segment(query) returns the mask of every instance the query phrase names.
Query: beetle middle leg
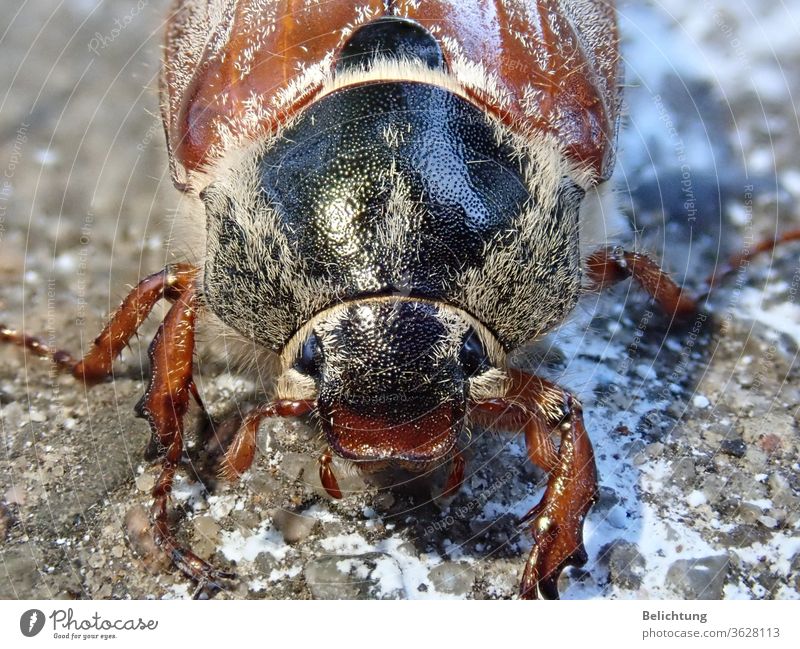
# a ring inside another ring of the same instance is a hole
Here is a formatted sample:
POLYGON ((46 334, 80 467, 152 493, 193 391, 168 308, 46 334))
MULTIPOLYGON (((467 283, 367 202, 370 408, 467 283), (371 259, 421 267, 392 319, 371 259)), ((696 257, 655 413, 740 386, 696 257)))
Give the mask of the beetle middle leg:
POLYGON ((542 499, 521 521, 530 525, 534 540, 534 546, 528 559, 520 585, 520 596, 525 599, 536 599, 541 595, 549 600, 558 598, 557 579, 565 567, 583 565, 587 560, 582 535, 583 522, 597 495, 597 477, 593 450, 584 426, 581 405, 571 394, 540 378, 513 369, 507 371, 513 383, 505 398, 476 404, 472 411, 475 419, 487 425, 505 429, 524 427, 529 458, 548 472, 550 477, 542 499), (550 438, 551 430, 560 433, 560 445, 557 452, 550 438))
POLYGON ((775 237, 763 240, 747 250, 734 255, 705 280, 705 284, 699 296, 707 297, 713 288, 732 275, 756 257, 765 253, 771 252, 780 247, 793 242, 800 241, 800 227, 783 232, 775 237))
POLYGON ((199 269, 189 264, 170 266, 142 280, 123 301, 84 358, 76 362, 68 352, 49 349, 40 339, 0 327, 0 340, 26 347, 37 355, 51 359, 60 370, 67 371, 90 387, 111 375, 113 362, 137 331, 159 300, 164 299, 174 302, 148 349, 151 366, 150 383, 144 396, 137 406, 137 413, 148 420, 153 434, 153 440, 162 457, 162 469, 152 493, 154 500, 151 511, 156 543, 182 571, 203 585, 215 586, 218 579, 233 576, 217 570, 190 551, 179 546, 169 528, 168 504, 174 477, 183 452, 183 419, 188 410, 190 397, 201 403, 192 376, 197 301, 195 282, 199 269))
POLYGON ((668 315, 672 315, 679 320, 685 320, 695 315, 698 310, 698 300, 708 297, 712 289, 735 272, 746 263, 758 256, 790 243, 800 241, 800 227, 783 232, 775 237, 761 241, 746 251, 734 255, 705 280, 697 298, 691 297, 664 272, 656 261, 645 254, 627 251, 620 247, 608 247, 600 249, 590 255, 586 261, 587 274, 593 289, 603 290, 629 278, 638 282, 668 315))
POLYGON ((599 250, 590 255, 586 262, 587 273, 593 289, 604 289, 632 277, 659 305, 665 313, 680 320, 685 320, 695 315, 698 307, 696 301, 679 287, 660 267, 657 262, 645 254, 627 251, 620 247, 608 247, 599 250))
POLYGON ((113 362, 127 345, 158 302, 165 298, 173 302, 191 285, 199 270, 190 264, 178 264, 166 268, 143 279, 125 298, 84 357, 77 362, 68 351, 50 349, 42 339, 0 325, 0 342, 6 342, 26 348, 38 356, 51 359, 59 370, 68 372, 89 386, 96 384, 111 375, 113 362))

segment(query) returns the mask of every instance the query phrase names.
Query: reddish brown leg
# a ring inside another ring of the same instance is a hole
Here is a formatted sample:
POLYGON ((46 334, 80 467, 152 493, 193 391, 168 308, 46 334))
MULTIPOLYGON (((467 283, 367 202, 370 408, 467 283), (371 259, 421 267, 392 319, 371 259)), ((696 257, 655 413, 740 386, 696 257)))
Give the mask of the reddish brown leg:
POLYGON ((188 263, 169 267, 142 280, 132 292, 125 298, 82 361, 76 361, 70 353, 62 350, 52 350, 38 338, 21 333, 0 325, 0 341, 25 347, 40 357, 49 358, 61 369, 90 385, 100 382, 111 374, 113 361, 121 352, 160 299, 165 298, 174 301, 192 282, 199 271, 188 263))
POLYGON ((442 498, 446 499, 456 495, 463 483, 466 464, 464 457, 459 451, 456 450, 451 460, 451 465, 447 480, 441 495, 442 498))
POLYGON ((168 506, 173 480, 183 452, 183 422, 193 392, 192 372, 195 334, 196 291, 193 285, 185 286, 166 316, 150 346, 151 377, 147 391, 137 407, 138 413, 147 420, 164 454, 162 458, 162 469, 153 491, 154 501, 151 510, 156 544, 171 557, 173 563, 187 575, 198 582, 201 588, 220 588, 217 580, 231 578, 232 574, 219 571, 189 550, 179 546, 170 528, 168 506))
POLYGON ((343 495, 335 475, 332 468, 333 456, 329 448, 322 455, 319 460, 319 469, 321 482, 323 487, 330 496, 335 499, 341 499, 343 495))
POLYGON ((761 242, 745 253, 740 253, 734 256, 724 265, 706 280, 706 287, 702 294, 704 296, 708 295, 712 288, 735 272, 745 264, 760 254, 773 251, 777 247, 784 244, 800 240, 800 228, 782 233, 777 237, 770 239, 761 242))
POLYGON ((562 389, 538 377, 529 375, 516 369, 508 369, 507 372, 511 380, 508 395, 505 399, 495 399, 478 403, 472 411, 472 418, 487 427, 505 430, 515 430, 524 429, 529 460, 550 474, 559 464, 558 454, 551 436, 555 427, 563 419, 565 395, 562 389))
POLYGON ((507 428, 525 425, 529 457, 549 471, 550 475, 543 499, 523 518, 523 523, 529 523, 534 539, 534 547, 527 562, 520 587, 520 596, 526 599, 545 598, 558 599, 557 580, 564 568, 570 565, 583 565, 587 559, 582 537, 583 522, 597 495, 597 481, 593 450, 583 424, 581 407, 576 399, 555 385, 517 370, 508 370, 513 382, 505 401, 499 400, 476 404, 472 412, 487 424, 507 428), (561 442, 555 459, 551 454, 552 441, 542 431, 554 429, 561 435, 561 442), (531 448, 538 443, 544 444, 544 449, 531 448))
POLYGON ((553 599, 558 598, 557 580, 563 569, 569 565, 578 566, 585 564, 588 558, 583 544, 582 525, 589 510, 597 499, 597 477, 592 446, 583 424, 582 408, 577 400, 569 394, 567 400, 567 413, 559 428, 562 436, 559 451, 559 465, 551 475, 543 499, 524 517, 523 522, 530 522, 535 544, 525 568, 520 588, 521 598, 536 599, 539 591, 546 598, 553 599))
POLYGON ((71 372, 75 364, 75 360, 69 352, 62 350, 53 350, 43 341, 39 338, 14 330, 0 323, 0 342, 10 343, 28 349, 36 355, 45 358, 50 358, 55 364, 59 370, 64 371, 71 372))
POLYGON ((257 431, 263 419, 276 416, 285 417, 298 417, 307 414, 313 410, 316 402, 305 400, 301 401, 279 401, 275 403, 257 407, 245 417, 233 441, 224 454, 220 470, 220 477, 227 480, 235 480, 251 466, 255 455, 257 431))
MULTIPOLYGON (((555 469, 558 463, 558 454, 551 437, 553 426, 537 404, 533 410, 529 410, 523 406, 500 399, 495 399, 482 402, 473 407, 471 415, 473 419, 485 427, 512 431, 523 429, 525 434, 526 446, 529 459, 534 465, 538 466, 549 473, 555 469)), ((530 377, 532 381, 539 381, 538 377, 530 377)))
POLYGON ((144 279, 124 300, 83 359, 76 363, 67 352, 51 350, 38 339, 2 328, 0 339, 24 346, 40 356, 51 358, 58 366, 89 385, 95 384, 110 375, 113 362, 161 298, 174 302, 150 346, 151 376, 147 392, 137 406, 138 413, 149 421, 156 442, 163 451, 162 470, 153 491, 154 502, 151 510, 156 544, 165 551, 182 571, 204 585, 216 586, 215 580, 233 576, 216 570, 193 553, 178 546, 169 528, 167 507, 175 473, 183 452, 183 418, 187 411, 190 395, 200 402, 192 377, 196 299, 194 283, 198 269, 188 264, 180 264, 163 270, 144 279))
POLYGON ((636 280, 668 315, 672 315, 681 320, 689 319, 697 313, 697 302, 684 292, 659 266, 654 260, 643 254, 626 251, 619 247, 609 247, 597 251, 588 258, 586 264, 588 276, 594 289, 599 290, 607 288, 629 278, 636 280))
POLYGON ((611 286, 630 277, 637 281, 657 302, 663 310, 681 320, 690 319, 697 311, 698 300, 707 297, 713 288, 748 262, 761 254, 772 251, 779 246, 800 240, 800 228, 787 231, 776 237, 762 241, 746 252, 734 255, 717 271, 706 279, 704 286, 695 299, 687 295, 676 285, 654 260, 645 255, 626 251, 619 247, 609 247, 593 253, 587 260, 586 264, 589 278, 592 283, 592 288, 600 290, 611 286))

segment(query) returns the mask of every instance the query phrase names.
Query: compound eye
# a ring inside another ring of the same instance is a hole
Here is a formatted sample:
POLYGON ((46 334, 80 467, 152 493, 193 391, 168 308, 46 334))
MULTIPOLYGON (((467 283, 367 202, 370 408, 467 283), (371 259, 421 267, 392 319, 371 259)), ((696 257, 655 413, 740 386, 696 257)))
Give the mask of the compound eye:
POLYGON ((322 350, 319 339, 316 334, 312 333, 303 345, 296 361, 294 365, 294 369, 301 373, 316 379, 320 376, 322 364, 322 350))
POLYGON ((472 377, 481 374, 489 369, 491 365, 487 352, 477 333, 474 329, 470 328, 463 342, 459 357, 463 369, 466 375, 472 377))

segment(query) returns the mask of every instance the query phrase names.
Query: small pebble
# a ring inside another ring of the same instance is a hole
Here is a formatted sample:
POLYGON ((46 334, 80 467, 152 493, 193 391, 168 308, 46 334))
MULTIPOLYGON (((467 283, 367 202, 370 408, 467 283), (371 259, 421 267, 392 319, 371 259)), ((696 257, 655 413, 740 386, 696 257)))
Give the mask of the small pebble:
POLYGON ((20 428, 26 425, 23 408, 16 402, 10 403, 0 410, 0 423, 6 431, 10 431, 16 428, 20 428))
POLYGON ((476 577, 474 569, 466 562, 447 562, 434 567, 429 574, 429 578, 438 592, 459 596, 465 596, 471 592, 476 577))
POLYGON ((618 539, 600 549, 600 562, 608 562, 610 580, 616 585, 627 590, 637 590, 641 585, 646 569, 646 561, 636 545, 629 542, 618 539))
POLYGON ((762 525, 768 528, 772 529, 777 527, 778 521, 774 517, 770 516, 762 516, 757 519, 762 525))
POLYGON ((638 364, 635 369, 636 373, 643 379, 650 381, 655 379, 659 376, 652 366, 643 364, 638 364))
POLYGON ((194 519, 194 526, 195 534, 204 538, 215 540, 217 539, 220 529, 219 525, 211 516, 201 516, 194 519))
POLYGON ((665 581, 665 585, 680 594, 684 599, 693 600, 715 600, 722 599, 724 586, 730 569, 730 560, 727 554, 696 559, 683 559, 674 562, 668 570, 665 581))
POLYGON ((727 455, 739 458, 743 458, 747 450, 747 446, 743 440, 723 440, 720 446, 721 451, 727 455))
POLYGON ((104 557, 98 553, 94 553, 89 556, 87 561, 88 565, 93 568, 98 569, 104 565, 105 561, 104 557))
POLYGON ((8 534, 12 523, 11 513, 4 503, 0 502, 0 541, 4 541, 8 534))
POLYGON ((312 560, 304 567, 304 577, 312 596, 316 599, 354 600, 359 599, 399 599, 404 597, 402 585, 402 572, 396 561, 391 556, 381 553, 373 552, 360 555, 349 555, 327 556, 312 560))
POLYGON ((750 503, 743 502, 739 504, 738 510, 738 514, 742 521, 748 524, 754 524, 763 514, 762 508, 750 503))
POLYGON ((150 493, 153 488, 155 483, 155 479, 153 475, 149 473, 144 473, 137 477, 135 483, 137 488, 141 491, 146 493, 150 493))
POLYGON ((696 474, 696 468, 694 460, 690 457, 680 457, 672 463, 672 478, 673 482, 684 485, 693 484, 696 474))
POLYGON ((702 409, 706 408, 710 405, 710 401, 703 395, 698 394, 694 396, 692 402, 695 407, 702 409))
POLYGON ((387 490, 379 493, 376 497, 373 504, 376 510, 382 512, 387 512, 395 505, 395 497, 391 491, 387 490))
POLYGON ((220 527, 212 517, 208 516, 201 516, 194 519, 193 523, 194 531, 194 538, 192 546, 193 551, 199 556, 204 559, 208 559, 212 557, 217 550, 220 527))
POLYGON ((7 504, 25 505, 26 501, 26 495, 23 489, 18 486, 13 486, 6 491, 3 497, 7 504))
POLYGON ((141 506, 136 506, 127 511, 125 518, 125 532, 132 548, 143 561, 148 569, 153 574, 160 574, 169 566, 169 560, 165 553, 155 546, 147 510, 141 506))
POLYGON ((291 544, 300 542, 309 536, 318 522, 316 518, 302 515, 283 509, 279 509, 274 511, 272 515, 275 526, 282 534, 285 541, 291 544))

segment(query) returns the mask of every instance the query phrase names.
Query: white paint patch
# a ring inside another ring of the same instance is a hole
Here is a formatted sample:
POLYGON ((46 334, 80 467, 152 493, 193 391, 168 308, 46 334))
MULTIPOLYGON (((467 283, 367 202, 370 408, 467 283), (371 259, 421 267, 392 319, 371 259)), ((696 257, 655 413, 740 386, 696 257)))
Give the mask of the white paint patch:
POLYGON ((259 554, 264 553, 270 554, 278 561, 283 561, 292 548, 284 541, 280 532, 272 527, 269 522, 265 522, 253 535, 246 537, 238 530, 231 532, 225 531, 221 532, 222 541, 221 550, 226 559, 237 562, 246 561, 254 561, 259 554))
POLYGON ((732 551, 747 563, 754 563, 763 560, 769 564, 772 571, 784 578, 792 577, 790 561, 800 552, 800 536, 792 536, 782 533, 778 533, 765 544, 757 543, 745 548, 733 548, 732 551))
POLYGON ((741 299, 738 305, 737 312, 739 317, 752 319, 764 325, 773 331, 783 333, 791 337, 800 345, 800 306, 793 303, 787 302, 764 309, 764 297, 760 291, 746 286, 741 293, 741 299))
MULTIPOLYGON (((439 555, 426 553, 416 554, 406 540, 400 536, 393 536, 372 544, 359 534, 351 533, 322 540, 321 544, 324 549, 334 555, 363 554, 369 552, 376 552, 388 555, 385 559, 378 559, 376 568, 367 574, 357 576, 364 579, 370 577, 377 580, 381 591, 386 594, 400 591, 405 599, 460 599, 462 598, 438 592, 428 576, 432 568, 443 562, 439 555)), ((355 564, 364 568, 363 564, 344 557, 337 567, 341 572, 348 572, 355 564)))
POLYGON ((707 503, 707 498, 703 492, 697 490, 693 490, 687 497, 686 500, 690 507, 695 508, 707 503))

